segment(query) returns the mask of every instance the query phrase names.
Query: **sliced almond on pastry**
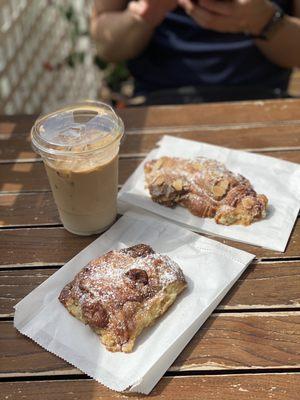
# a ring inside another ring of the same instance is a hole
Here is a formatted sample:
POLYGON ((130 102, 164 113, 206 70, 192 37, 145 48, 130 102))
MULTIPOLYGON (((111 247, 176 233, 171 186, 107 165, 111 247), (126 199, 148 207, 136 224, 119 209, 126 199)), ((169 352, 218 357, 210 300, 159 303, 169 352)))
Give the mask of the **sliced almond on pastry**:
POLYGON ((194 163, 193 166, 194 169, 199 171, 203 169, 203 165, 200 163, 194 163))
POLYGON ((160 186, 161 185, 164 183, 164 177, 161 175, 160 175, 156 177, 152 183, 153 184, 160 186))
POLYGON ((226 193, 229 185, 229 181, 225 179, 224 179, 220 181, 213 187, 213 194, 217 197, 223 197, 226 193))
POLYGON ((155 164, 156 169, 159 169, 163 166, 164 160, 165 159, 161 158, 157 160, 155 164))
POLYGON ((172 185, 173 188, 177 191, 181 191, 183 187, 183 183, 181 179, 176 179, 178 180, 173 181, 171 185, 172 185))

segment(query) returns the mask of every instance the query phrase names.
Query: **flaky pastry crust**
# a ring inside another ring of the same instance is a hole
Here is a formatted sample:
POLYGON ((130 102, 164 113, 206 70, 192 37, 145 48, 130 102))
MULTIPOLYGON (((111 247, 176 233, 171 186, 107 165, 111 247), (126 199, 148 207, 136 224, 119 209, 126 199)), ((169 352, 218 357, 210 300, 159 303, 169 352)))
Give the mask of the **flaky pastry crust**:
POLYGON ((183 274, 179 266, 167 256, 156 253, 149 245, 139 244, 134 246, 117 251, 111 251, 92 261, 77 274, 72 282, 66 285, 60 293, 59 300, 73 316, 89 326, 99 335, 102 342, 108 350, 113 351, 131 352, 136 339, 144 328, 154 323, 157 318, 163 314, 175 300, 177 296, 187 285, 183 274))
POLYGON ((174 207, 178 205, 185 207, 193 214, 200 217, 214 218, 217 223, 225 225, 239 224, 244 225, 249 225, 253 222, 265 217, 268 200, 266 196, 262 194, 257 194, 247 179, 242 176, 229 171, 224 165, 216 161, 200 157, 194 160, 172 157, 161 157, 161 158, 147 162, 144 167, 146 183, 151 196, 152 200, 167 207, 174 207))

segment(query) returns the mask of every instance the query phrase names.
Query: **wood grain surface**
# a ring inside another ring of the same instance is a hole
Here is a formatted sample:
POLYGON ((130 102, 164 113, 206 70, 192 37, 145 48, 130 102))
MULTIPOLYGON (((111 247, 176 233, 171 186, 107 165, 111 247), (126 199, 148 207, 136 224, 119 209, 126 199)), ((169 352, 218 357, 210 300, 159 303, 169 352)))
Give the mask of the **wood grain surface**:
MULTIPOLYGON (((94 240, 98 236, 80 237, 70 233, 61 227, 42 227, 40 228, 30 228, 4 229, 0 230, 0 268, 12 266, 11 267, 58 265, 64 264, 94 240)), ((211 237, 220 242, 249 252, 255 254, 257 259, 262 260, 266 260, 300 258, 300 220, 298 219, 293 230, 292 236, 284 253, 270 250, 242 243, 208 235, 205 236, 211 237)))
MULTIPOLYGON (((26 163, 7 163, 1 165, 0 186, 0 192, 4 193, 8 192, 12 193, 31 192, 38 192, 51 191, 50 187, 44 166, 42 162, 30 162, 26 163)), ((134 159, 119 159, 119 183, 122 185, 129 176, 141 162, 141 158, 134 159)))
POLYGON ((160 106, 131 108, 117 111, 124 121, 127 129, 139 129, 144 126, 151 127, 162 127, 192 125, 204 125, 245 124, 262 124, 269 125, 275 122, 295 121, 299 121, 299 106, 300 102, 297 98, 287 100, 251 101, 237 102, 219 103, 183 105, 175 106, 160 106))
MULTIPOLYGON (((269 125, 275 122, 295 121, 299 121, 299 99, 287 99, 283 100, 267 100, 214 103, 186 105, 157 106, 143 107, 132 107, 117 111, 120 116, 123 120, 127 129, 140 129, 143 127, 155 127, 180 126, 193 124, 204 125, 211 124, 209 125, 235 124, 240 123, 244 124, 263 123, 269 125)), ((24 115, 12 116, 0 115, 0 131, 15 133, 29 132, 37 116, 31 115, 24 115)))
MULTIPOLYGON (((23 162, 21 163, 7 163, 1 165, 0 186, 0 191, 4 194, 9 192, 10 193, 38 192, 51 191, 43 163, 41 162, 23 162)), ((139 157, 133 158, 121 158, 119 161, 119 184, 123 184, 134 171, 141 162, 143 158, 139 157)), ((287 151, 267 152, 266 155, 293 162, 300 163, 300 150, 296 150, 294 151, 287 151)))
POLYGON ((92 380, 65 380, 57 381, 53 380, 37 381, 6 382, 0 383, 0 400, 32 400, 36 399, 51 400, 115 400, 125 399, 132 400, 144 399, 185 400, 189 399, 200 400, 297 400, 299 392, 300 378, 300 374, 290 374, 284 373, 280 374, 272 373, 266 374, 241 374, 210 376, 206 375, 196 376, 174 377, 163 377, 148 397, 137 394, 127 394, 115 392, 92 380))
MULTIPOLYGON (((298 112, 299 100, 288 100, 284 102, 278 101, 266 101, 216 104, 203 104, 200 108, 196 105, 165 107, 154 107, 120 110, 120 115, 124 119, 126 130, 125 140, 121 148, 121 155, 145 153, 152 149, 157 141, 165 134, 175 135, 194 140, 216 144, 233 148, 244 149, 292 148, 300 147, 300 118, 298 112)), ((2 145, 0 149, 0 162, 19 160, 37 159, 39 157, 31 150, 29 135, 36 116, 2 117, 0 119, 0 138, 2 145)))
MULTIPOLYGON (((234 124, 229 127, 225 125, 199 126, 181 126, 153 128, 145 127, 138 130, 127 130, 120 151, 122 157, 134 156, 138 154, 144 154, 153 149, 161 138, 165 134, 186 139, 209 143, 236 149, 252 149, 259 152, 269 149, 274 150, 300 148, 300 121, 292 123, 279 123, 269 126, 258 126, 234 124)), ((2 131, 0 122, 0 136, 3 145, 0 149, 0 162, 28 161, 39 159, 39 156, 31 148, 29 137, 29 132, 17 133, 10 135, 2 131)))
POLYGON ((59 265, 63 264, 74 256, 80 251, 98 237, 96 236, 82 237, 69 233, 63 227, 55 228, 49 228, 27 228, 7 230, 0 230, 0 267, 9 266, 15 267, 27 265, 59 265))
POLYGON ((16 194, 0 195, 0 227, 11 227, 26 226, 45 225, 47 226, 61 224, 56 206, 51 191, 46 192, 36 193, 20 193, 16 194))
MULTIPOLYGON (((217 310, 251 310, 272 309, 296 309, 300 308, 300 261, 296 262, 256 263, 251 264, 217 308, 217 310)), ((0 318, 13 316, 13 306, 55 272, 59 268, 53 268, 49 269, 45 268, 0 270, 0 291, 1 295, 0 310, 0 318)))
MULTIPOLYGON (((299 346, 300 326, 300 311, 291 313, 282 312, 213 314, 201 328, 170 368, 171 371, 249 370, 262 369, 277 369, 296 368, 300 370, 300 350, 299 346)), ((48 352, 31 340, 17 332, 10 321, 6 322, 2 321, 0 325, 0 341, 2 349, 0 356, 0 377, 7 377, 37 375, 59 375, 74 374, 74 368, 63 360, 48 352)))
MULTIPOLYGON (((258 259, 247 270, 167 372, 175 377, 164 376, 149 397, 162 399, 249 400, 298 400, 300 385, 300 222, 298 218, 285 254, 218 238, 219 241, 256 254, 258 259)), ((55 400, 70 399, 85 400, 131 398, 136 399, 146 397, 116 393, 87 378, 79 371, 17 332, 12 324, 13 306, 66 262, 97 237, 78 237, 67 232, 61 226, 42 162, 31 149, 29 135, 35 116, 0 116, 0 360, 0 400, 55 400)), ((124 182, 164 134, 250 151, 300 163, 300 100, 283 100, 156 107, 124 109, 119 112, 125 123, 126 133, 120 152, 120 185, 124 182)))

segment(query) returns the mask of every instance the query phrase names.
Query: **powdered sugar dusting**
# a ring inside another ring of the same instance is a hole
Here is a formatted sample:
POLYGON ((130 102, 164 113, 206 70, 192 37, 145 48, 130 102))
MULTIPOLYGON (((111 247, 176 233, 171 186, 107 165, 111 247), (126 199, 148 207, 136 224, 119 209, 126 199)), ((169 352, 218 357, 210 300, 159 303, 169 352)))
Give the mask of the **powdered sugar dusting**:
POLYGON ((187 159, 176 157, 169 157, 165 156, 158 159, 149 161, 144 165, 146 181, 152 200, 160 204, 170 207, 174 207, 179 205, 189 209, 191 213, 199 217, 210 218, 215 217, 216 222, 228 225, 236 223, 247 225, 254 221, 264 217, 268 199, 263 195, 257 195, 248 180, 241 175, 233 173, 225 167, 225 165, 215 160, 199 157, 192 159, 187 159), (223 215, 223 205, 230 206, 226 208, 226 215, 223 215), (238 205, 240 205, 238 212, 234 213, 238 205), (244 204, 242 200, 248 198, 244 204))
MULTIPOLYGON (((161 255, 157 253, 149 254, 144 257, 134 258, 127 255, 120 256, 120 251, 111 252, 110 260, 106 261, 105 256, 91 262, 85 269, 81 271, 79 279, 85 281, 85 275, 88 275, 87 289, 89 293, 93 294, 93 300, 104 302, 113 301, 118 294, 118 290, 124 290, 124 286, 128 285, 128 278, 126 273, 132 270, 136 269, 145 271, 148 276, 150 286, 154 284, 162 289, 168 285, 176 281, 179 277, 182 278, 182 273, 178 264, 165 255, 161 255), (105 286, 105 291, 101 289, 105 286)), ((81 291, 81 301, 86 297, 86 293, 81 291)))
POLYGON ((159 159, 150 161, 149 164, 153 164, 154 167, 149 175, 149 180, 146 175, 147 183, 149 184, 154 181, 160 174, 167 174, 170 181, 175 180, 179 178, 183 180, 183 186, 187 186, 195 193, 203 193, 204 190, 208 194, 212 195, 211 187, 212 189, 215 184, 223 179, 226 179, 234 183, 234 185, 248 182, 246 178, 227 169, 225 165, 215 160, 204 158, 206 157, 198 157, 194 159, 187 159, 172 157, 162 157, 159 159), (154 164, 158 161, 158 169, 154 164))
POLYGON ((150 246, 144 245, 136 245, 131 248, 125 249, 118 251, 112 251, 92 261, 76 275, 75 279, 70 285, 70 295, 77 303, 83 305, 98 303, 102 304, 107 309, 112 309, 116 307, 122 307, 127 302, 141 302, 154 296, 172 283, 179 280, 184 282, 184 276, 178 264, 165 255, 154 253, 150 246), (142 246, 146 249, 146 253, 139 256, 135 256, 126 251, 137 247, 142 246), (143 280, 139 280, 139 274, 143 274, 143 280))
POLYGON ((185 285, 185 278, 179 266, 167 256, 155 253, 151 247, 142 243, 119 251, 111 251, 92 261, 77 274, 72 282, 64 287, 59 300, 69 309, 75 306, 80 319, 96 330, 106 328, 115 342, 114 349, 120 350, 124 344, 128 342, 137 322, 135 318, 136 313, 146 315, 152 299, 163 294, 166 287, 175 282, 182 283, 180 292, 185 285))

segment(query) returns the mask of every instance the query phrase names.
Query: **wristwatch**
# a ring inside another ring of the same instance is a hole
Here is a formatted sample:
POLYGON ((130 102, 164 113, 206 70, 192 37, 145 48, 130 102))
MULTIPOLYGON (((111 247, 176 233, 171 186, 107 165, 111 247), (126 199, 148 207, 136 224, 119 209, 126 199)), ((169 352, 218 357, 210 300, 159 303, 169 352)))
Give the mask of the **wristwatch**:
POLYGON ((269 40, 277 30, 281 23, 285 15, 284 11, 280 6, 276 5, 276 10, 272 17, 271 18, 266 24, 258 35, 245 33, 246 35, 247 36, 253 39, 269 40))

